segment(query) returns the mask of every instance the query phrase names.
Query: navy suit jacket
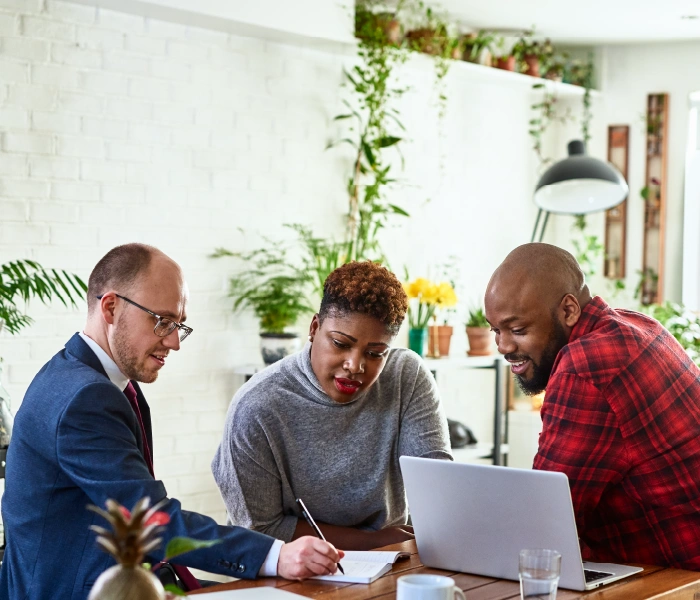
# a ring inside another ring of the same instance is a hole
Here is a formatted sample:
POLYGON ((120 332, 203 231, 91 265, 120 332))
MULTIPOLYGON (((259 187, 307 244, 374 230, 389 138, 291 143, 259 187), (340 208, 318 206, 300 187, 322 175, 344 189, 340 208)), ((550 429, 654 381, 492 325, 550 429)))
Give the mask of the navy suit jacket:
MULTIPOLYGON (((109 526, 102 517, 85 509, 88 504, 104 507, 106 499, 111 498, 130 508, 142 497, 149 496, 153 504, 167 497, 164 484, 150 475, 144 458, 141 433, 137 418, 126 397, 108 378, 97 356, 76 333, 61 351, 46 364, 33 380, 17 413, 7 458, 6 489, 2 501, 2 513, 7 543, 0 575, 0 600, 55 599, 85 600, 97 576, 114 564, 113 558, 99 549, 89 525, 109 526)), ((168 499, 163 509, 171 516, 160 548, 149 555, 150 562, 161 561, 168 539, 177 536, 223 540, 218 545, 184 554, 173 562, 204 570, 244 578, 255 578, 272 545, 273 538, 244 528, 220 526, 212 518, 182 509, 178 500, 168 499)), ((151 435, 150 411, 140 390, 136 384, 140 407, 149 439, 151 435)))

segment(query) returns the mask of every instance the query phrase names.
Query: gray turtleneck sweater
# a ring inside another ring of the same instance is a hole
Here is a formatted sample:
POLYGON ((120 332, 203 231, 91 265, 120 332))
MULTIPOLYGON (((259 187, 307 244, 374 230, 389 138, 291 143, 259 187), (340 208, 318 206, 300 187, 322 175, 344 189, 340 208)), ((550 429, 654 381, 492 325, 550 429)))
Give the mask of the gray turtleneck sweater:
POLYGON ((414 352, 404 349, 391 349, 386 364, 375 384, 345 404, 337 403, 324 393, 311 367, 308 343, 301 351, 278 362, 251 378, 235 395, 229 408, 222 441, 212 463, 212 470, 226 505, 230 523, 260 531, 285 541, 291 541, 300 515, 294 499, 301 497, 315 520, 329 524, 375 530, 407 522, 408 511, 398 457, 404 455, 451 460, 448 432, 435 381, 423 362, 414 352))

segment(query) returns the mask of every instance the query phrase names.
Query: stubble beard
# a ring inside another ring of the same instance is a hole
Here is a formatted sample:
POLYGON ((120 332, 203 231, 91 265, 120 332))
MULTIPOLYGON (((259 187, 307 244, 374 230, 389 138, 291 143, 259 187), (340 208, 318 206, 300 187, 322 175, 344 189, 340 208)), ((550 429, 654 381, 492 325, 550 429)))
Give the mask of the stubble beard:
POLYGON ((554 327, 553 336, 543 353, 539 363, 532 361, 533 375, 530 379, 525 379, 519 375, 516 375, 516 380, 523 393, 529 396, 537 395, 545 390, 551 375, 556 358, 559 352, 568 342, 568 338, 563 327, 555 317, 553 324, 554 327))
POLYGON ((112 343, 112 352, 115 360, 123 374, 131 380, 143 383, 152 383, 158 378, 158 370, 150 371, 146 371, 139 363, 137 353, 130 344, 127 335, 127 328, 126 324, 122 324, 123 314, 117 322, 112 343))

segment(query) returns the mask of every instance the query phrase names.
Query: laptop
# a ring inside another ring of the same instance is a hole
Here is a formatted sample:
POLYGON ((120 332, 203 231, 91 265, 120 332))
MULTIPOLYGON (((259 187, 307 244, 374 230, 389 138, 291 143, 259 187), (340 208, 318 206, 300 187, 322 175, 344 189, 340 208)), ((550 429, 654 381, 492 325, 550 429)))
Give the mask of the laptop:
POLYGON ((518 564, 519 550, 527 548, 546 548, 560 551, 562 557, 559 587, 582 591, 592 589, 642 571, 642 568, 608 563, 582 562, 568 479, 564 473, 467 464, 440 460, 401 456, 400 463, 419 554, 422 562, 426 566, 518 581, 518 564))

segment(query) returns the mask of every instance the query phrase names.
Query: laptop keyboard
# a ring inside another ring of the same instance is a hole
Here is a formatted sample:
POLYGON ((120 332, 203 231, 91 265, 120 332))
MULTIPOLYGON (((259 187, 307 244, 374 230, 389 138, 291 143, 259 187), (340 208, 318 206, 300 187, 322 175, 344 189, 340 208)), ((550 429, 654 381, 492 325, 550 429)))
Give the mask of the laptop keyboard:
POLYGON ((585 580, 587 584, 601 579, 613 575, 612 573, 595 571, 593 570, 584 569, 585 580))

